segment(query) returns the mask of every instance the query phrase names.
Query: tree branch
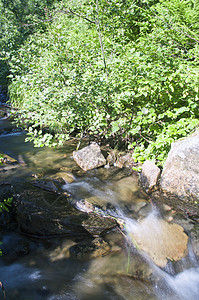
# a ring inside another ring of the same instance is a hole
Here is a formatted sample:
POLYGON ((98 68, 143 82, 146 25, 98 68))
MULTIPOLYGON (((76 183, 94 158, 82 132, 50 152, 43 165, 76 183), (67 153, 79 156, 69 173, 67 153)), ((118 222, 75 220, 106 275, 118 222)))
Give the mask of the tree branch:
POLYGON ((164 15, 160 13, 161 14, 163 18, 159 17, 156 11, 150 8, 148 4, 148 6, 150 11, 153 12, 156 17, 163 22, 171 29, 179 33, 179 34, 184 35, 192 40, 193 40, 198 43, 199 43, 199 40, 196 39, 188 34, 189 33, 183 32, 174 27, 174 23, 170 21, 172 24, 171 26, 165 19, 164 15))
MULTIPOLYGON (((84 19, 89 22, 93 24, 96 24, 96 22, 91 20, 88 18, 87 17, 75 12, 70 8, 68 9, 70 10, 60 10, 55 12, 55 14, 68 14, 72 15, 77 16, 84 19)), ((57 16, 51 17, 51 18, 39 21, 34 23, 28 24, 22 23, 22 26, 29 27, 29 26, 33 26, 37 25, 41 23, 49 22, 59 17, 59 15, 57 16)))
POLYGON ((99 39, 102 53, 104 65, 105 70, 107 78, 108 78, 108 74, 106 61, 104 51, 104 49, 103 45, 101 32, 100 28, 99 19, 99 13, 98 0, 96 0, 96 6, 98 18, 96 22, 96 24, 98 28, 99 39))
POLYGON ((71 9, 70 7, 68 12, 67 10, 66 13, 70 13, 77 16, 82 18, 93 24, 96 24, 96 22, 91 20, 85 16, 82 15, 75 12, 71 10, 71 9))

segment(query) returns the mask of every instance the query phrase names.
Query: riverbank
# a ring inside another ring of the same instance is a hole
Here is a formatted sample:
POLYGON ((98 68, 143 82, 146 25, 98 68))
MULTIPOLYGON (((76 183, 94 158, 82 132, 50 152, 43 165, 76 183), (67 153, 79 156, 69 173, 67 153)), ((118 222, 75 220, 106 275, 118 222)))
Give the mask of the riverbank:
MULTIPOLYGON (((145 224, 144 231, 146 236, 151 236, 151 241, 155 241, 157 235, 154 224, 161 228, 162 220, 169 224, 178 222, 187 224, 187 220, 181 215, 167 207, 159 201, 155 202, 148 196, 138 184, 138 177, 132 173, 132 168, 121 168, 112 166, 88 171, 81 170, 73 160, 72 153, 77 148, 77 141, 69 143, 64 147, 59 149, 41 148, 34 148, 31 143, 24 143, 25 133, 17 131, 10 125, 9 130, 5 129, 10 122, 2 118, 0 125, 4 130, 0 136, 0 151, 5 153, 15 160, 9 161, 8 157, 1 169, 1 193, 7 197, 12 195, 14 199, 14 206, 10 213, 1 216, 2 240, 3 257, 0 265, 1 273, 1 281, 4 283, 9 300, 28 296, 31 300, 68 299, 115 299, 134 299, 164 299, 169 295, 181 299, 197 299, 198 286, 193 278, 198 278, 197 259, 192 247, 193 239, 189 228, 185 226, 189 239, 188 253, 183 260, 173 263, 169 261, 166 268, 160 269, 132 243, 132 238, 128 238, 127 232, 122 227, 124 223, 131 227, 137 224, 133 231, 135 236, 145 224), (178 282, 182 283, 187 296, 183 297, 178 282), (188 279, 192 278, 193 285, 185 283, 181 277, 188 279)), ((163 233, 160 233, 159 241, 163 233)))

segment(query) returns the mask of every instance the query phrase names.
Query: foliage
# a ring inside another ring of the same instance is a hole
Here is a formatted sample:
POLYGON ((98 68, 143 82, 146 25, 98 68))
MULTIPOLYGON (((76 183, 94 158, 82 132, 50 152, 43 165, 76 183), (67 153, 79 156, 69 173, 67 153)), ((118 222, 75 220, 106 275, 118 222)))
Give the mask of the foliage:
POLYGON ((52 21, 46 24, 45 31, 37 30, 30 35, 23 47, 19 48, 9 60, 11 82, 9 88, 11 103, 19 109, 16 115, 16 120, 28 130, 29 140, 33 140, 36 146, 60 146, 72 135, 96 135, 100 138, 112 139, 116 142, 121 139, 126 146, 133 149, 135 160, 141 162, 147 159, 155 159, 159 165, 163 163, 173 141, 186 136, 199 125, 198 98, 199 83, 198 79, 199 33, 198 17, 199 13, 199 1, 175 0, 165 1, 95 0, 71 1, 58 2, 51 13, 52 21))
POLYGON ((0 213, 4 210, 7 212, 9 212, 9 208, 7 207, 11 207, 11 202, 12 204, 13 198, 11 197, 7 199, 5 199, 1 202, 0 203, 0 213))
POLYGON ((7 83, 6 77, 9 75, 9 60, 16 52, 20 47, 23 47, 23 43, 25 42, 29 35, 39 31, 40 32, 44 31, 46 27, 46 22, 42 22, 46 19, 50 18, 50 10, 53 6, 56 0, 45 0, 41 1, 37 0, 0 0, 0 65, 0 85, 5 87, 7 83))
POLYGON ((4 163, 3 162, 4 155, 2 154, 0 154, 0 164, 4 163))
MULTIPOLYGON (((4 209, 6 212, 9 212, 9 208, 7 207, 11 207, 11 206, 13 199, 11 196, 10 198, 6 199, 5 199, 1 202, 0 203, 0 212, 1 214, 4 209)), ((2 251, 0 248, 0 256, 2 256, 2 251)), ((2 243, 3 242, 0 242, 0 246, 2 243)))

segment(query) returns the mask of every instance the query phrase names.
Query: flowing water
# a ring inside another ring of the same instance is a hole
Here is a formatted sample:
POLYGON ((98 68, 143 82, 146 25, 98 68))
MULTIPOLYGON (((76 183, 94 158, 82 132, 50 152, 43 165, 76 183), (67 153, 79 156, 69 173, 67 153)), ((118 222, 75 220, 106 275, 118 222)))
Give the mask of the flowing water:
POLYGON ((138 185, 136 176, 130 176, 129 171, 113 168, 108 169, 102 168, 85 173, 80 170, 72 159, 72 153, 77 143, 70 143, 65 147, 61 149, 34 148, 32 144, 24 142, 26 132, 18 132, 7 119, 0 119, 0 153, 5 153, 18 160, 24 161, 26 165, 20 165, 14 169, 8 170, 0 174, 2 181, 22 181, 34 174, 42 174, 42 176, 53 174, 58 170, 63 169, 71 172, 75 180, 62 186, 63 190, 70 194, 76 205, 81 210, 89 210, 82 198, 95 206, 101 207, 100 213, 110 214, 126 224, 122 231, 119 227, 106 233, 104 238, 113 248, 109 255, 101 256, 90 259, 77 259, 66 256, 67 249, 82 240, 62 237, 50 239, 46 238, 41 239, 25 236, 16 231, 5 232, 1 234, 3 255, 0 262, 0 281, 4 284, 7 299, 31 300, 78 299, 82 300, 113 299, 140 300, 144 299, 175 300, 199 300, 199 265, 190 242, 188 254, 178 263, 169 262, 165 268, 159 268, 146 253, 136 249, 136 245, 128 234, 142 236, 146 240, 158 243, 158 239, 162 235, 161 228, 162 213, 149 200, 138 185), (144 222, 138 221, 144 218, 144 222))

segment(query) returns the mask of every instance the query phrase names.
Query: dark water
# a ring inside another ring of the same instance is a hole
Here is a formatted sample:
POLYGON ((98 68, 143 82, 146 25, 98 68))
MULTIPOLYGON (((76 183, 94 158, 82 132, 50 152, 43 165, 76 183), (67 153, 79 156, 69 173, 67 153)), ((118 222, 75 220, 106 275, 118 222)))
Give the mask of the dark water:
MULTIPOLYGON (((148 299, 199 300, 199 271, 198 262, 190 244, 188 255, 178 265, 178 272, 170 263, 165 270, 158 267, 144 254, 137 251, 133 245, 129 245, 120 230, 116 229, 106 234, 103 238, 112 246, 111 254, 87 260, 79 260, 68 256, 68 249, 79 241, 73 238, 36 239, 25 236, 13 231, 1 235, 3 254, 0 263, 0 280, 5 286, 7 299, 31 300, 76 299, 82 300, 113 299, 141 300, 148 299)), ((5 119, 0 121, 0 153, 5 153, 19 160, 23 160, 27 164, 0 174, 2 180, 23 180, 32 174, 53 174, 62 168, 72 173, 75 178, 74 182, 63 185, 63 189, 70 193, 80 204, 81 210, 81 199, 87 199, 94 203, 106 204, 108 202, 113 206, 117 207, 116 214, 125 219, 129 226, 135 222, 134 216, 142 218, 153 215, 153 223, 157 216, 147 197, 138 186, 137 177, 130 177, 127 171, 114 168, 107 169, 103 168, 83 173, 72 159, 72 152, 77 144, 72 142, 62 149, 34 148, 32 144, 24 142, 25 133, 7 129, 13 125, 5 119), (129 188, 129 177, 132 183, 129 188), (129 214, 127 218, 126 214, 127 210, 129 214)))

